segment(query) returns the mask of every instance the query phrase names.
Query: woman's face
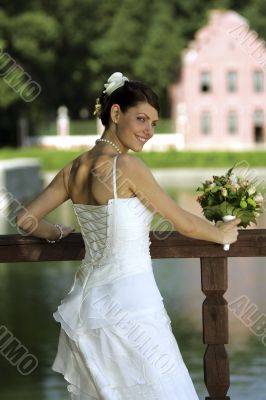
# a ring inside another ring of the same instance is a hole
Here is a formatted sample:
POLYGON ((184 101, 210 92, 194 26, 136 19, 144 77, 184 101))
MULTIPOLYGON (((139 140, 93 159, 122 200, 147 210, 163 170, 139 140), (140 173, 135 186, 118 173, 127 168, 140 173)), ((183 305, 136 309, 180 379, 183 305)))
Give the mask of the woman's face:
POLYGON ((141 151, 145 143, 154 135, 154 131, 156 124, 158 120, 158 113, 156 109, 146 102, 140 102, 135 106, 130 108, 124 113, 119 109, 116 125, 117 131, 117 136, 122 145, 128 149, 132 149, 134 151, 141 151))

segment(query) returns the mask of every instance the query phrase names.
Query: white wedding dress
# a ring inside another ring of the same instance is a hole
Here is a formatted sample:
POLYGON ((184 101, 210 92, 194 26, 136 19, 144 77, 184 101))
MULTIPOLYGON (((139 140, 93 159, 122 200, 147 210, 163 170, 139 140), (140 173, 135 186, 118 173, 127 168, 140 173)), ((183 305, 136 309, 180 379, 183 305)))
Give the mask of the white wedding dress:
POLYGON ((149 232, 153 214, 137 197, 118 198, 116 190, 116 155, 114 159, 113 172, 114 198, 110 199, 107 205, 93 205, 73 204, 84 241, 86 253, 81 265, 77 270, 72 288, 53 315, 61 326, 57 353, 51 369, 62 374, 67 382, 70 400, 199 400, 171 329, 171 323, 163 303, 163 299, 155 282, 149 248, 149 232))

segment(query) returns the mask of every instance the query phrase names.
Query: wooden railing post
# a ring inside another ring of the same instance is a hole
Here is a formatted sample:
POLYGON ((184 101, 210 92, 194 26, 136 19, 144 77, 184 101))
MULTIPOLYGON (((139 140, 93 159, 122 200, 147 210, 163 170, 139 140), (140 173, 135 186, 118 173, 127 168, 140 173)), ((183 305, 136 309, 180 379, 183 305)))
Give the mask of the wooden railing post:
POLYGON ((202 309, 203 325, 203 343, 208 345, 204 355, 204 379, 209 395, 205 400, 228 400, 231 398, 226 395, 230 385, 229 363, 227 353, 224 344, 228 344, 228 311, 227 302, 223 296, 227 289, 228 284, 227 267, 227 258, 222 257, 220 258, 201 258, 201 278, 202 290, 206 297, 203 303, 202 309))

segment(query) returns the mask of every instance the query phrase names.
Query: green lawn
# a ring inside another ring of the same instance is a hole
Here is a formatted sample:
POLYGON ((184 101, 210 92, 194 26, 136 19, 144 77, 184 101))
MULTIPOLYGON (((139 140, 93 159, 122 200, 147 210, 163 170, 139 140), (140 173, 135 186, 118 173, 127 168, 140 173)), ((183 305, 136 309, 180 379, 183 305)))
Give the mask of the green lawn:
MULTIPOLYGON (((251 167, 259 166, 266 167, 266 156, 265 151, 235 152, 211 152, 181 151, 170 150, 165 152, 148 152, 132 153, 139 157, 151 168, 160 168, 189 167, 193 168, 202 167, 229 167, 237 162, 244 161, 251 167)), ((31 157, 41 159, 43 170, 48 171, 58 170, 81 153, 87 151, 87 148, 82 148, 79 150, 55 150, 51 149, 47 150, 37 147, 27 147, 19 149, 5 148, 0 149, 0 159, 6 159, 22 157, 31 157)))
MULTIPOLYGON (((97 132, 96 119, 91 119, 83 121, 81 120, 71 121, 70 124, 70 129, 71 135, 83 135, 96 134, 97 132)), ((172 119, 160 119, 156 126, 155 133, 175 133, 175 128, 172 119)), ((37 129, 36 135, 56 135, 56 122, 52 122, 45 125, 40 125, 37 129)))

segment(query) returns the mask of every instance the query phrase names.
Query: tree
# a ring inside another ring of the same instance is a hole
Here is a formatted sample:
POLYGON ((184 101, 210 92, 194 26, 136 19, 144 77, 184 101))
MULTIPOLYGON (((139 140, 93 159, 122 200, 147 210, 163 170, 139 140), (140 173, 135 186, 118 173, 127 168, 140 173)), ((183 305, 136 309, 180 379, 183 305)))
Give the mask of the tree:
POLYGON ((212 0, 208 2, 196 0, 138 0, 114 0, 110 1, 88 0, 29 0, 25 2, 2 0, 0 8, 0 117, 1 143, 15 144, 15 121, 22 115, 26 115, 32 127, 33 134, 35 125, 55 114, 59 105, 65 104, 69 109, 72 118, 78 118, 80 109, 88 106, 92 116, 95 100, 103 89, 103 84, 109 75, 116 71, 121 71, 130 78, 143 80, 152 86, 160 96, 162 108, 162 116, 169 116, 170 107, 167 101, 167 86, 177 80, 180 67, 180 60, 181 51, 194 37, 195 32, 207 23, 207 10, 214 8, 233 8, 249 19, 253 28, 264 38, 263 0, 212 0), (29 77, 42 87, 40 94, 31 102, 24 101, 20 92, 15 90, 21 81, 29 77), (7 76, 4 72, 13 59, 17 68, 7 76), (8 58, 3 57, 4 52, 10 57, 9 64, 4 64, 8 58), (3 131, 8 139, 3 140, 3 131))
POLYGON ((58 25, 54 19, 41 11, 27 11, 10 15, 2 9, 0 9, 0 35, 1 39, 0 62, 0 71, 1 75, 0 86, 0 107, 5 114, 1 121, 1 130, 2 142, 7 142, 12 145, 16 145, 16 121, 20 115, 28 114, 29 119, 38 110, 39 113, 45 105, 45 101, 44 97, 40 97, 31 102, 25 96, 27 88, 33 82, 40 88, 40 92, 45 86, 45 72, 55 60, 55 50, 51 44, 54 44, 58 35, 58 25))
POLYGON ((251 2, 247 3, 243 10, 243 16, 249 21, 251 28, 255 30, 261 38, 265 40, 266 38, 265 14, 265 2, 262 0, 254 0, 251 2))
POLYGON ((174 12, 173 4, 170 2, 165 3, 158 0, 153 3, 153 7, 151 17, 151 21, 140 56, 136 59, 135 68, 135 74, 140 79, 144 79, 153 87, 156 92, 160 94, 162 110, 167 114, 168 103, 167 98, 167 89, 171 81, 176 80, 180 60, 179 56, 180 52, 185 45, 185 42, 182 34, 181 25, 178 20, 173 18, 174 12))
MULTIPOLYGON (((115 0, 112 4, 112 13, 111 17, 101 24, 96 37, 92 44, 92 57, 89 61, 89 67, 92 73, 96 75, 95 80, 92 86, 93 90, 101 91, 103 83, 110 74, 116 71, 120 71, 131 78, 134 74, 136 61, 141 54, 146 38, 146 34, 151 20, 150 15, 151 2, 147 0, 143 0, 138 2, 134 0, 124 0, 123 2, 115 0)), ((101 7, 99 7, 99 15, 101 12, 101 7)))

